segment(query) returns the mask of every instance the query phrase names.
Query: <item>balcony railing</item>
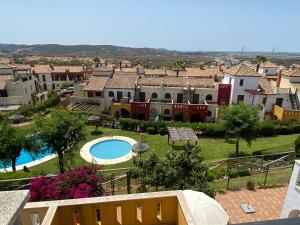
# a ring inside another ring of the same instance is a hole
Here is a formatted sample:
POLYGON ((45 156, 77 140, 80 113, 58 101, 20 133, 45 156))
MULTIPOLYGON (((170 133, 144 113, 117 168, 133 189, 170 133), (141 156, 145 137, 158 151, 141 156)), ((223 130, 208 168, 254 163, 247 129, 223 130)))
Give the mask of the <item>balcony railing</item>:
POLYGON ((82 103, 93 104, 98 104, 98 105, 103 103, 104 102, 104 98, 98 97, 80 97, 72 96, 70 100, 73 103, 80 103, 78 104, 82 103))
POLYGON ((0 105, 21 105, 23 104, 22 99, 23 101, 23 96, 10 96, 6 97, 0 97, 0 105))

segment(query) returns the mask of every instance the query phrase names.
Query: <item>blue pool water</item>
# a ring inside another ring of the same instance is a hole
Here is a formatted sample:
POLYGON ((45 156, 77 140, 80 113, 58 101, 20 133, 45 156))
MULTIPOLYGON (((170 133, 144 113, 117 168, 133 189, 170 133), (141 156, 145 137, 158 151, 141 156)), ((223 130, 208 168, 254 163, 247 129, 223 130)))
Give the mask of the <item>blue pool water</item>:
POLYGON ((132 147, 128 142, 120 140, 114 139, 112 140, 108 140, 102 141, 93 145, 90 149, 90 152, 93 157, 101 159, 114 159, 119 158, 128 154, 132 149, 132 147))
MULTIPOLYGON (((47 152, 43 154, 38 155, 37 157, 33 158, 32 157, 27 151, 23 150, 22 150, 20 155, 17 160, 16 163, 17 166, 25 164, 31 162, 35 160, 40 159, 44 157, 49 155, 51 153, 47 152)), ((0 169, 1 169, 5 168, 3 164, 0 163, 0 169)), ((7 165, 6 169, 7 168, 11 167, 11 163, 10 165, 7 165)))

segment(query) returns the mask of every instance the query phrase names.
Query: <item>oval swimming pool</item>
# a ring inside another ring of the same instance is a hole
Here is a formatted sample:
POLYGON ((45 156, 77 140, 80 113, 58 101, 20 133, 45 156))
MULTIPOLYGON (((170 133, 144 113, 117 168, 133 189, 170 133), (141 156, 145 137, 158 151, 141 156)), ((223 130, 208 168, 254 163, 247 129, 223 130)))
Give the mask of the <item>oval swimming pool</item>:
POLYGON ((93 145, 90 149, 90 153, 93 157, 101 159, 106 159, 104 160, 120 158, 126 155, 132 150, 132 145, 127 142, 122 140, 114 139, 110 139, 112 140, 107 140, 101 141, 93 145))

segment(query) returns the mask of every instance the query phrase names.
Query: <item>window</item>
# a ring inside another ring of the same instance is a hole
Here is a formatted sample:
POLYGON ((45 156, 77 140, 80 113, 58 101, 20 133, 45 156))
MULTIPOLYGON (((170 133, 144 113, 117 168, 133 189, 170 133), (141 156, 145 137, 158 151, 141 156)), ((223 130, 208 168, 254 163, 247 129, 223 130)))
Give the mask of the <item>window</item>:
POLYGON ((212 115, 212 113, 209 109, 207 112, 207 117, 211 117, 212 115))
POLYGON ((171 99, 171 94, 170 93, 166 93, 165 95, 165 99, 171 99))
POLYGON ((116 209, 116 215, 117 223, 120 225, 122 224, 122 207, 121 206, 117 206, 116 209))
POLYGON ((266 103, 267 97, 263 97, 262 104, 265 105, 266 103))
POLYGON ((162 220, 162 207, 161 203, 157 203, 156 206, 156 216, 158 220, 162 220))
POLYGON ((136 218, 139 223, 142 223, 142 205, 141 204, 137 204, 136 207, 136 218))
POLYGON ((109 91, 109 97, 114 97, 114 92, 113 91, 109 91))
POLYGON ((25 94, 27 94, 27 89, 25 87, 25 94))
POLYGON ((240 79, 239 85, 242 86, 243 86, 244 82, 244 79, 240 79))
POLYGON ((210 94, 206 95, 206 101, 212 101, 212 96, 213 95, 210 94))
POLYGON ((43 83, 43 87, 46 92, 47 89, 47 84, 45 83, 43 83))
POLYGON ((155 93, 152 93, 151 98, 157 99, 156 98, 158 97, 157 93, 153 92, 155 93))
POLYGON ((94 97, 93 92, 89 92, 91 91, 87 92, 88 94, 89 99, 90 98, 94 97))
POLYGON ((45 83, 46 79, 45 75, 42 75, 42 79, 45 83))
POLYGON ((99 208, 96 208, 95 213, 96 224, 99 225, 101 225, 101 213, 99 208))
POLYGON ((128 92, 128 98, 132 97, 131 96, 131 92, 128 92))
POLYGON ((169 109, 165 109, 164 112, 165 117, 166 116, 170 116, 170 110, 169 109))
POLYGON ((153 115, 157 115, 157 109, 156 108, 152 108, 150 111, 151 114, 153 115))
POLYGON ((39 214, 37 213, 31 213, 30 216, 31 220, 31 224, 34 225, 40 225, 40 221, 39 214))
POLYGON ((102 92, 97 92, 96 90, 95 95, 97 97, 101 97, 102 96, 102 92))
POLYGON ((265 73, 268 73, 268 69, 267 70, 266 68, 265 73))
POLYGON ((237 98, 237 103, 245 101, 244 100, 244 95, 238 95, 237 98))

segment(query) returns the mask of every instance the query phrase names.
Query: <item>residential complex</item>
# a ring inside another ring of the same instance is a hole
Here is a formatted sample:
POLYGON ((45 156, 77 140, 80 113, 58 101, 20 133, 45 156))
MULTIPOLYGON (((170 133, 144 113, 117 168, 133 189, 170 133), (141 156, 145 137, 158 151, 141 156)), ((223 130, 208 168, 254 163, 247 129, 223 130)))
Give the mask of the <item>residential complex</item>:
POLYGON ((91 69, 84 66, 25 65, 0 64, 0 106, 16 107, 27 104, 34 104, 47 98, 47 91, 61 88, 64 83, 73 84, 75 92, 70 101, 69 110, 90 110, 101 113, 108 113, 113 116, 120 117, 128 117, 146 120, 161 118, 165 120, 175 120, 197 122, 215 122, 218 118, 219 105, 228 105, 240 102, 250 105, 260 107, 259 119, 275 119, 287 121, 300 120, 298 87, 300 82, 300 69, 295 65, 287 69, 278 66, 268 61, 258 67, 245 62, 239 63, 235 62, 225 66, 223 61, 222 65, 209 67, 201 65, 197 68, 185 68, 181 70, 171 69, 146 69, 127 60, 123 60, 115 64, 109 64, 107 60, 102 60, 91 69))

